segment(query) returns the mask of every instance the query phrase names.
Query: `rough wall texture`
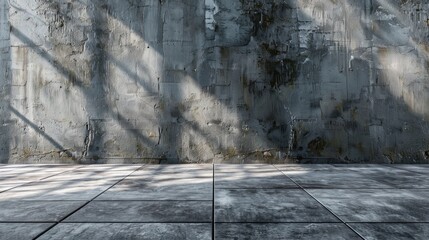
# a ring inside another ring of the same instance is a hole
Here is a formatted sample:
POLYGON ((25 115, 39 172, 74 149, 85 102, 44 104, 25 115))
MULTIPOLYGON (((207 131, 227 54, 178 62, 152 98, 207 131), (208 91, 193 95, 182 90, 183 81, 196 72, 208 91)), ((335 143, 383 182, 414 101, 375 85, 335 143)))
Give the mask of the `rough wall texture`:
POLYGON ((421 0, 117 0, 0 0, 0 121, 0 160, 4 162, 108 162, 115 158, 133 161, 154 160, 170 162, 277 162, 300 161, 327 162, 429 162, 429 80, 428 75, 429 45, 429 4, 421 0))

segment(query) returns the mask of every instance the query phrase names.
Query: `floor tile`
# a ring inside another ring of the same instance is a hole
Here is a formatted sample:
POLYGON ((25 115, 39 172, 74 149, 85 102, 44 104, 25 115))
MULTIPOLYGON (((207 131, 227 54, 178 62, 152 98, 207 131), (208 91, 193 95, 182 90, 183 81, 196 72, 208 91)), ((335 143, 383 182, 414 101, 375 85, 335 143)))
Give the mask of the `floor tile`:
POLYGON ((59 174, 61 174, 62 170, 61 172, 49 172, 29 173, 0 173, 0 182, 22 181, 26 181, 27 182, 32 181, 36 181, 55 176, 59 174))
POLYGON ((421 224, 423 223, 353 223, 349 225, 362 236, 368 240, 425 240, 429 239, 429 224, 427 223, 421 224))
POLYGON ((334 167, 339 168, 390 168, 391 165, 387 164, 332 164, 334 167))
POLYGON ((134 171, 144 166, 145 165, 140 164, 132 165, 112 164, 94 164, 92 165, 80 165, 80 167, 76 170, 80 171, 84 171, 88 170, 93 171, 102 171, 106 172, 117 171, 134 171))
POLYGON ((214 166, 215 174, 223 172, 223 173, 236 172, 268 172, 272 171, 277 170, 273 165, 261 164, 217 164, 215 165, 214 166))
POLYGON ((178 165, 172 164, 174 165, 146 165, 142 167, 139 171, 149 171, 154 173, 158 172, 165 172, 163 173, 170 172, 190 172, 209 171, 213 171, 213 166, 210 164, 176 164, 178 165))
POLYGON ((218 222, 338 222, 338 220, 324 208, 302 190, 292 189, 215 189, 215 221, 218 222))
POLYGON ((5 165, 2 169, 6 168, 10 169, 19 170, 41 170, 41 169, 45 171, 56 171, 59 169, 72 169, 77 168, 82 166, 77 165, 59 164, 7 164, 9 165, 5 165))
POLYGON ((197 224, 175 223, 161 224, 163 223, 61 223, 53 228, 41 237, 40 240, 55 240, 59 239, 68 240, 95 239, 111 240, 130 239, 136 240, 140 239, 149 240, 151 239, 156 240, 160 239, 183 240, 181 239, 198 240, 211 239, 211 224, 197 224))
POLYGON ((345 189, 354 188, 393 188, 392 186, 378 181, 370 178, 358 172, 350 170, 344 170, 340 171, 288 171, 284 173, 298 184, 304 188, 347 188, 345 189))
POLYGON ((390 165, 393 167, 399 169, 405 170, 416 173, 425 174, 429 174, 429 164, 418 164, 414 165, 406 164, 397 164, 393 165, 390 165))
POLYGON ((297 185, 281 172, 275 169, 261 172, 226 172, 228 173, 222 172, 215 173, 215 188, 299 188, 297 185))
POLYGON ((154 180, 152 181, 142 180, 138 178, 127 178, 98 197, 97 200, 212 200, 212 194, 213 182, 212 178, 194 178, 154 180))
POLYGON ((82 181, 42 181, 26 184, 5 192, 0 193, 0 201, 9 200, 90 200, 107 189, 113 184, 117 182, 117 180, 102 179, 104 180, 82 181))
POLYGON ((84 204, 84 202, 78 201, 0 201, 0 222, 54 222, 59 220, 66 216, 84 204))
POLYGON ((212 205, 210 201, 94 201, 89 204, 65 220, 65 222, 132 222, 159 223, 166 222, 170 223, 174 222, 189 223, 206 223, 211 222, 212 205))
POLYGON ((429 190, 416 190, 394 189, 311 189, 306 190, 343 220, 347 222, 429 222, 429 190))
POLYGON ((47 229, 54 224, 52 223, 0 223, 0 240, 31 240, 47 229))
POLYGON ((357 168, 359 169, 354 168, 353 172, 354 171, 361 175, 362 179, 371 179, 376 181, 380 183, 388 185, 394 188, 404 188, 408 189, 413 188, 429 188, 429 179, 428 175, 423 174, 419 174, 404 170, 393 168, 357 168))
POLYGON ((107 172, 101 171, 103 172, 95 171, 71 171, 73 172, 68 172, 59 174, 54 176, 48 177, 47 180, 52 181, 86 181, 91 180, 110 179, 119 180, 129 175, 133 171, 115 171, 107 172))
POLYGON ((338 223, 278 223, 248 224, 218 223, 215 226, 215 239, 271 239, 307 239, 311 240, 316 239, 336 239, 340 240, 342 239, 346 240, 361 239, 360 237, 351 230, 344 224, 338 223))
POLYGON ((337 168, 333 165, 329 164, 278 164, 273 166, 282 171, 325 171, 334 170, 337 168))
POLYGON ((140 170, 135 172, 128 177, 126 178, 130 179, 132 178, 144 180, 159 180, 178 179, 201 178, 212 178, 213 176, 213 171, 212 169, 208 170, 190 169, 192 170, 176 170, 171 169, 167 170, 164 170, 160 171, 154 170, 140 170))

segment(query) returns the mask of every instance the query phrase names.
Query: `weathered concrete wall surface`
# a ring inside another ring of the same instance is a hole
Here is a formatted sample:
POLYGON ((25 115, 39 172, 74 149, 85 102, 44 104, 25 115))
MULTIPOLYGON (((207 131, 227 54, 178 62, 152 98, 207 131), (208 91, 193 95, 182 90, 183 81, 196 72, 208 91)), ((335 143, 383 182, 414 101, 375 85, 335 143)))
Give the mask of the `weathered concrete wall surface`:
POLYGON ((307 161, 324 162, 334 159, 343 162, 429 162, 429 39, 429 4, 422 0, 150 0, 2 0, 0 6, 0 121, 0 161, 5 162, 104 162, 126 158, 131 161, 156 160, 171 162, 249 162, 255 160, 269 162, 307 161))

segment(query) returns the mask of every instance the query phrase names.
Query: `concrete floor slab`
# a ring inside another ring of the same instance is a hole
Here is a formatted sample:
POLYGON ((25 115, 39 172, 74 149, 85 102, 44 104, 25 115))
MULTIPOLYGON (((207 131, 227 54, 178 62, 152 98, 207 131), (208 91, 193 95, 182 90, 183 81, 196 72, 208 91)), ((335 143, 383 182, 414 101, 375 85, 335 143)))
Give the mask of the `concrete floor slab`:
POLYGON ((321 171, 338 170, 334 165, 330 164, 277 164, 273 166, 275 167, 281 171, 321 171))
POLYGON ((268 172, 276 170, 276 169, 273 165, 259 164, 245 164, 247 165, 239 164, 216 164, 214 167, 215 172, 220 173, 228 173, 233 172, 231 173, 242 172, 268 172))
POLYGON ((155 180, 149 181, 136 178, 127 178, 105 192, 96 199, 99 200, 212 200, 212 188, 213 182, 212 178, 186 178, 182 179, 178 178, 155 180))
POLYGON ((404 240, 415 239, 424 240, 429 239, 429 223, 353 223, 349 225, 357 232, 367 240, 404 240))
POLYGON ((124 222, 131 223, 135 222, 154 223, 211 223, 212 206, 211 201, 93 201, 81 209, 65 220, 65 222, 124 222))
POLYGON ((359 169, 362 168, 389 168, 393 165, 389 164, 361 164, 357 163, 359 164, 333 164, 331 165, 337 168, 348 168, 346 169, 355 168, 359 169))
POLYGON ((363 179, 371 179, 376 181, 390 186, 394 188, 403 188, 408 189, 421 188, 425 188, 429 189, 429 178, 424 174, 420 174, 408 171, 395 168, 367 168, 363 169, 354 169, 357 173, 361 175, 360 178, 363 179))
POLYGON ((308 192, 338 216, 345 222, 429 222, 429 190, 380 189, 309 189, 308 192))
POLYGON ((215 188, 273 188, 299 188, 297 185, 281 172, 275 169, 274 170, 258 171, 254 171, 246 172, 248 171, 239 172, 241 171, 233 172, 217 172, 215 175, 215 188))
POLYGON ((365 176, 358 172, 350 170, 342 170, 340 171, 285 171, 284 173, 294 181, 298 184, 304 188, 328 188, 333 189, 340 188, 344 188, 348 189, 353 188, 393 188, 392 186, 370 178, 367 176, 365 176))
POLYGON ((176 164, 172 164, 174 165, 146 165, 142 167, 139 171, 143 171, 162 172, 171 172, 169 173, 176 172, 180 173, 185 172, 195 172, 208 171, 212 171, 214 167, 210 164, 180 164, 182 165, 176 164))
POLYGON ((0 239, 31 239, 41 233, 41 239, 158 239, 163 237, 169 239, 211 239, 214 233, 214 239, 356 239, 359 233, 367 239, 428 239, 429 206, 428 165, 301 165, 297 164, 285 165, 141 165, 0 165, 0 239), (28 233, 27 237, 18 232, 28 233))
POLYGON ((0 201, 0 222, 54 222, 58 221, 82 206, 85 202, 77 201, 0 201))
POLYGON ((215 222, 265 222, 269 223, 282 222, 339 222, 339 220, 316 201, 308 195, 305 191, 297 189, 215 189, 215 222))
POLYGON ((119 180, 103 179, 104 180, 82 181, 42 181, 26 184, 5 192, 0 193, 0 201, 23 200, 89 200, 95 197, 107 189, 119 180))
POLYGON ((126 178, 128 179, 149 180, 149 181, 156 180, 165 180, 174 179, 207 178, 212 178, 213 176, 213 171, 212 169, 208 170, 205 169, 201 170, 196 169, 192 170, 159 170, 161 171, 155 170, 140 170, 133 173, 128 177, 126 178))
POLYGON ((76 170, 81 171, 87 171, 85 170, 94 171, 101 171, 105 172, 120 171, 134 171, 143 167, 145 165, 139 164, 132 165, 114 164, 94 164, 92 165, 80 165, 78 169, 76 170))
POLYGON ((68 171, 73 171, 64 169, 60 171, 48 171, 28 172, 10 172, 0 173, 0 181, 34 181, 43 179, 55 176, 59 174, 62 174, 68 171))
POLYGON ((212 178, 191 178, 187 179, 177 179, 157 181, 145 181, 134 179, 126 179, 121 182, 99 196, 96 200, 212 200, 213 194, 212 188, 213 182, 212 178))
POLYGON ((92 180, 113 179, 120 179, 125 177, 132 173, 134 171, 72 171, 64 173, 63 173, 53 176, 46 178, 50 181, 85 181, 92 180))
POLYGON ((21 170, 9 167, 4 169, 3 168, 4 172, 0 171, 0 185, 12 185, 16 186, 21 185, 26 183, 35 182, 59 175, 64 174, 73 170, 74 169, 78 168, 78 166, 71 167, 54 167, 54 169, 49 168, 45 169, 41 167, 37 167, 36 169, 29 170, 27 166, 22 172, 21 170))
POLYGON ((141 239, 148 240, 156 240, 160 239, 179 240, 185 239, 194 240, 207 240, 211 239, 211 224, 175 223, 122 223, 61 223, 50 230, 39 239, 44 240, 55 240, 59 239, 68 240, 97 239, 109 240, 130 239, 137 240, 141 239))
POLYGON ((340 223, 265 223, 261 224, 249 223, 218 223, 215 225, 216 239, 251 239, 260 240, 271 239, 275 240, 286 239, 309 239, 307 240, 321 239, 356 240, 361 238, 344 224, 340 223))
POLYGON ((429 174, 429 164, 419 164, 413 165, 405 164, 401 164, 399 165, 394 165, 394 168, 405 170, 416 173, 427 174, 429 174))
POLYGON ((30 240, 36 237, 43 232, 53 225, 55 223, 0 223, 0 240, 30 240))

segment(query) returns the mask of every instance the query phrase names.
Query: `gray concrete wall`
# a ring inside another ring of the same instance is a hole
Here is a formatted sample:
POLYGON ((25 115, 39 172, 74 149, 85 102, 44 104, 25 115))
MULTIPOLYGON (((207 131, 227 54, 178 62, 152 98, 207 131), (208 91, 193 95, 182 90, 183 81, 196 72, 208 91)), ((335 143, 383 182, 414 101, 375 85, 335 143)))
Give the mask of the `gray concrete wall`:
POLYGON ((1 0, 0 5, 0 118, 0 158, 2 162, 59 162, 98 163, 126 159, 131 162, 147 161, 178 162, 287 162, 296 161, 328 162, 334 160, 340 162, 429 162, 429 93, 428 64, 429 4, 422 0, 138 0, 119 1, 115 0, 1 0))

